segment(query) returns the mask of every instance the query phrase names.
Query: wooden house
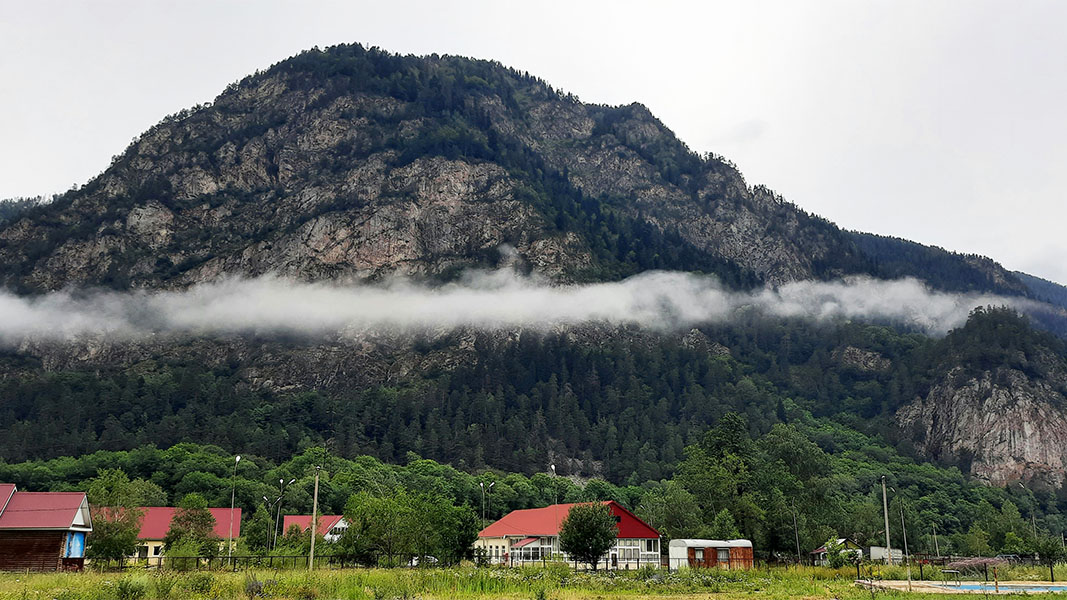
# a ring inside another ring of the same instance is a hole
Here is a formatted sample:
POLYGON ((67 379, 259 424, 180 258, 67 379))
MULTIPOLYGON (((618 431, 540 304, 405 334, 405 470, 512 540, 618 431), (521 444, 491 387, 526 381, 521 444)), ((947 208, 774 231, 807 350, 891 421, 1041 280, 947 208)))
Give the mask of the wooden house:
POLYGON ((0 570, 13 571, 42 571, 79 570, 83 569, 86 536, 93 530, 86 494, 82 492, 19 492, 14 484, 0 484, 0 570))

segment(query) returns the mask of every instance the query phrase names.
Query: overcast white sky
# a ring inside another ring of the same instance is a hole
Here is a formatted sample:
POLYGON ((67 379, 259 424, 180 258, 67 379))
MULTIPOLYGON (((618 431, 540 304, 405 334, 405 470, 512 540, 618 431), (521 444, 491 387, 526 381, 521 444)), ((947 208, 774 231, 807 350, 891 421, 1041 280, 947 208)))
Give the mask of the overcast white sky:
POLYGON ((765 183, 796 203, 841 225, 990 256, 1011 267, 1067 284, 1067 206, 1063 201, 1067 178, 1067 2, 904 1, 560 2, 462 2, 381 0, 362 2, 185 0, 181 2, 4 0, 0 14, 0 198, 60 192, 99 173, 131 139, 169 113, 213 98, 226 84, 311 46, 355 41, 403 53, 449 53, 492 59, 531 72, 588 102, 615 104, 642 101, 693 149, 724 154, 740 167, 750 184, 765 183))

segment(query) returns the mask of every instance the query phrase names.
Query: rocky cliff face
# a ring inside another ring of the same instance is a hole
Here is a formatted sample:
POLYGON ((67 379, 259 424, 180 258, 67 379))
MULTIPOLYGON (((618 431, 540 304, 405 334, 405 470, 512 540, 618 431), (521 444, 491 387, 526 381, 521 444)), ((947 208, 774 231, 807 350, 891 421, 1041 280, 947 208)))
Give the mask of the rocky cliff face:
POLYGON ((996 309, 976 314, 965 327, 952 333, 938 344, 933 372, 938 374, 926 394, 898 410, 896 417, 899 424, 923 454, 935 460, 959 464, 962 469, 996 485, 1022 481, 1056 489, 1064 482, 1067 471, 1067 364, 1059 341, 1019 325, 1021 319, 996 309))
POLYGON ((579 275, 592 266, 590 231, 559 223, 533 197, 559 196, 559 190, 544 190, 543 173, 549 170, 620 217, 641 222, 678 236, 677 242, 772 283, 855 271, 856 251, 834 226, 803 213, 765 190, 749 188, 734 167, 718 158, 697 158, 641 105, 616 108, 586 105, 556 93, 541 82, 490 63, 447 58, 400 58, 346 46, 326 53, 313 51, 232 86, 212 104, 171 116, 136 140, 98 179, 0 229, 0 278, 7 286, 26 291, 101 284, 113 287, 179 287, 227 274, 257 275, 270 272, 308 279, 368 279, 390 274, 440 276, 463 266, 492 264, 499 246, 509 244, 532 269, 560 281, 579 275), (384 77, 443 94, 442 88, 467 86, 445 99, 379 85, 384 77), (340 75, 329 68, 358 70, 369 65, 393 71, 374 75, 340 75))
POLYGON ((931 458, 948 463, 957 463, 978 477, 996 485, 1004 485, 1017 481, 1055 488, 1062 485, 1067 467, 1067 416, 1064 411, 1067 400, 1049 381, 1036 381, 1015 370, 1000 369, 954 385, 951 380, 954 373, 934 387, 928 395, 906 407, 897 414, 900 424, 914 435, 920 450, 931 458))

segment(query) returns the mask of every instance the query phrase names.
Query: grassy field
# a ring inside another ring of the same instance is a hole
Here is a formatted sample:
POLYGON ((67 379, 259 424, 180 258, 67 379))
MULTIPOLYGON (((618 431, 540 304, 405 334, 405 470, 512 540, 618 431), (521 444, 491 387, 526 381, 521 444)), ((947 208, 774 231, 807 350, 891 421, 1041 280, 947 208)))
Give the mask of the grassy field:
MULTIPOLYGON (((626 573, 575 573, 563 564, 535 569, 351 569, 310 573, 299 571, 214 572, 93 572, 61 574, 0 574, 0 600, 123 600, 246 599, 267 598, 281 600, 486 598, 544 600, 658 598, 711 598, 725 600, 736 598, 872 598, 872 593, 854 585, 855 569, 812 568, 741 571, 704 570, 675 573, 653 570, 626 573)), ((1042 580, 1039 569, 1013 569, 1001 579, 1042 580)), ((878 579, 904 579, 904 569, 874 567, 878 579)), ((916 594, 878 592, 877 596, 935 597, 916 594)))

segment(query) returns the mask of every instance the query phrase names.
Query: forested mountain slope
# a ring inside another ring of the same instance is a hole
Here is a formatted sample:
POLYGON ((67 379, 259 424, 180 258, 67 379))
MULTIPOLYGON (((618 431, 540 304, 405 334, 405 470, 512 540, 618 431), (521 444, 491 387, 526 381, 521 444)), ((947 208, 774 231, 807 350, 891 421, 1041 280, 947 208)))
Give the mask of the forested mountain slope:
MULTIPOLYGON (((302 281, 379 282, 397 274, 435 283, 457 280, 468 268, 508 265, 555 284, 614 280, 655 268, 714 274, 732 291, 847 276, 916 277, 933 289, 1035 297, 1035 290, 989 259, 959 256, 900 240, 847 232, 746 181, 723 157, 695 155, 642 105, 611 107, 584 104, 531 76, 491 62, 444 56, 411 57, 350 45, 305 52, 228 87, 214 102, 170 116, 135 140, 100 176, 44 205, 9 207, 0 223, 0 283, 31 303, 58 289, 71 296, 97 286, 131 293, 186 289, 224 277, 274 275, 302 281)), ((344 457, 366 454, 397 462, 413 452, 466 469, 501 468, 532 474, 552 460, 576 474, 636 484, 672 475, 685 450, 729 411, 745 414, 753 436, 765 435, 795 407, 885 440, 901 450, 960 463, 992 481, 1017 477, 1058 485, 1064 460, 1039 460, 1041 473, 1004 466, 1058 451, 1037 437, 1017 455, 940 443, 936 409, 966 381, 950 375, 961 365, 935 358, 951 348, 900 323, 771 319, 742 311, 729 322, 676 331, 594 324, 534 331, 452 329, 399 334, 375 331, 316 337, 273 335, 79 337, 61 343, 29 337, 5 344, 0 369, 0 454, 14 461, 194 440, 278 459, 330 437, 344 457)), ((1025 374, 1004 384, 1045 408, 1022 416, 1059 424, 1060 368, 1020 369, 1008 352, 994 362, 978 361, 977 382, 1008 369, 1025 374)), ((1030 423, 1009 412, 1001 424, 1006 435, 1027 435, 1030 423)), ((1047 349, 1025 360, 1053 366, 1063 350, 1042 342, 1047 349)), ((1025 340, 1035 334, 1024 321, 1002 331, 1025 340)))

